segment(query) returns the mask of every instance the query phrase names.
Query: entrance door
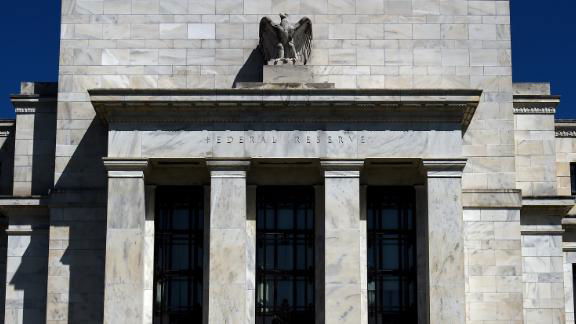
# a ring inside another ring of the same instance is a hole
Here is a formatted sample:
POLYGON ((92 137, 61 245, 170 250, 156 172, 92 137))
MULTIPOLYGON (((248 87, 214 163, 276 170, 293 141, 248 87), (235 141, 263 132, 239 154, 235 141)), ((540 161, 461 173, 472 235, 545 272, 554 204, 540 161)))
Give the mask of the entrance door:
POLYGON ((396 324, 417 323, 416 243, 415 218, 415 195, 412 187, 369 187, 367 197, 368 275, 368 294, 369 324, 396 324))
POLYGON ((257 282, 256 299, 256 324, 269 324, 314 323, 315 312, 314 281, 314 209, 314 187, 295 187, 259 187, 257 191, 257 259, 256 278, 257 282))
POLYGON ((154 324, 177 324, 202 323, 203 277, 204 225, 203 187, 160 187, 157 189, 156 204, 155 230, 154 285, 154 324))

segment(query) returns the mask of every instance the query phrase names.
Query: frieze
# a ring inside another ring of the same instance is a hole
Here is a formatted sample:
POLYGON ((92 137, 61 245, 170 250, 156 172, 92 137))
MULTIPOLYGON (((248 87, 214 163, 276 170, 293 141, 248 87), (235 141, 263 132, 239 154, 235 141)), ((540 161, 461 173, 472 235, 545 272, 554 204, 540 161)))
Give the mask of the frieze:
POLYGON ((261 135, 257 136, 247 136, 243 135, 227 136, 220 136, 206 136, 204 140, 206 144, 353 144, 357 143, 362 144, 367 144, 366 136, 360 136, 358 137, 350 135, 340 135, 312 136, 308 135, 294 136, 288 138, 275 136, 265 136, 261 135))
POLYGON ((571 129, 573 130, 556 130, 556 137, 576 137, 576 129, 571 129))
POLYGON ((514 107, 514 113, 517 114, 555 114, 556 112, 556 108, 552 107, 514 107))
POLYGON ((15 107, 15 112, 18 113, 34 113, 36 112, 36 108, 28 107, 27 108, 21 107, 17 107, 16 109, 15 107))

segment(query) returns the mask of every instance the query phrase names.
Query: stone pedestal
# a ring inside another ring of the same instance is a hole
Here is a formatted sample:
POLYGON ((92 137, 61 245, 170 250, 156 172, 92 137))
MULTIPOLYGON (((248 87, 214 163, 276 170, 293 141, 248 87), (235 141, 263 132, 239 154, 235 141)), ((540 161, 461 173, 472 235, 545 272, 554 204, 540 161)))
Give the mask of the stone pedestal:
POLYGON ((283 64, 285 65, 265 65, 263 68, 263 83, 313 83, 313 75, 311 67, 303 65, 283 64))
POLYGON ((208 323, 213 324, 225 323, 230 324, 245 324, 248 317, 247 310, 251 302, 246 299, 250 296, 246 278, 253 278, 255 273, 248 273, 247 258, 248 241, 247 236, 247 198, 246 175, 249 161, 208 161, 206 165, 210 168, 211 182, 210 212, 209 227, 209 255, 208 259, 209 277, 204 279, 208 286, 208 323))
POLYGON ((362 286, 362 272, 367 270, 362 268, 361 256, 363 243, 361 245, 360 196, 360 169, 363 165, 364 161, 322 161, 325 177, 325 214, 324 231, 325 235, 324 254, 324 323, 347 324, 357 324, 362 322, 363 313, 367 313, 366 305, 361 301, 362 290, 367 291, 362 286))
POLYGON ((104 323, 109 324, 118 323, 118 319, 127 324, 143 324, 145 278, 144 257, 146 212, 145 197, 144 171, 148 164, 147 160, 118 160, 108 159, 104 163, 108 171, 108 194, 106 248, 105 275, 104 323))
POLYGON ((429 298, 430 306, 429 310, 430 318, 430 324, 453 323, 465 323, 466 316, 465 299, 464 248, 463 212, 461 195, 462 191, 461 174, 467 160, 424 160, 423 163, 427 177, 428 232, 429 298))

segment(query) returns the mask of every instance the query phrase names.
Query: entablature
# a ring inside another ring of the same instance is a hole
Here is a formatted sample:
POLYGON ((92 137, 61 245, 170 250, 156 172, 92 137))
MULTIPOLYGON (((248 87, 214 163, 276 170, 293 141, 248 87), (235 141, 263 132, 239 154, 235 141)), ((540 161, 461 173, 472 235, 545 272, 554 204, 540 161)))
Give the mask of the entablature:
POLYGON ((348 123, 385 122, 459 123, 465 131, 478 105, 482 91, 469 89, 431 90, 344 89, 298 88, 269 89, 265 88, 244 88, 242 89, 99 89, 89 90, 91 100, 98 116, 107 123, 180 122, 200 123, 207 122, 240 123, 244 122, 277 123, 295 122, 299 123, 322 122, 344 122, 348 123))

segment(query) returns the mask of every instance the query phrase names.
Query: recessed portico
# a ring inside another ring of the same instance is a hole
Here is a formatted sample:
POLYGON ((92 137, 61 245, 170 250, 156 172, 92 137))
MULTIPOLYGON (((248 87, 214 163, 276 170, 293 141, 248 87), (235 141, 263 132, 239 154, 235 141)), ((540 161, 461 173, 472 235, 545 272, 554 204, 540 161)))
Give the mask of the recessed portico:
MULTIPOLYGON (((308 186, 315 189, 314 269, 315 293, 313 309, 317 323, 368 323, 368 310, 374 298, 369 298, 367 248, 367 191, 371 186, 386 187, 427 188, 424 194, 415 193, 415 206, 418 235, 413 243, 418 250, 418 298, 410 305, 419 311, 419 318, 434 323, 450 321, 461 322, 464 318, 464 270, 462 233, 461 174, 466 161, 462 156, 462 136, 481 94, 476 91, 359 91, 330 89, 282 90, 233 89, 214 93, 193 90, 164 92, 101 90, 91 92, 93 103, 98 114, 109 127, 107 166, 113 165, 114 171, 109 171, 116 186, 123 180, 133 181, 133 177, 118 177, 119 167, 125 165, 131 173, 131 160, 143 165, 141 186, 201 186, 205 187, 204 231, 205 239, 203 312, 205 323, 241 323, 257 321, 262 311, 262 300, 256 267, 257 188, 261 186, 308 186), (456 234, 447 242, 445 230, 456 234), (445 191, 455 194, 444 200, 445 191)), ((149 322, 153 295, 147 294, 126 307, 126 312, 138 309, 144 322, 149 322)), ((136 240, 147 243, 139 253, 151 255, 150 233, 147 226, 136 240)), ((150 266, 134 265, 142 278, 150 276, 150 266)), ((126 196, 146 202, 143 189, 126 196)), ((105 308, 105 313, 122 311, 122 302, 105 308)), ((124 286, 116 285, 113 293, 118 296, 129 293, 117 291, 124 286)), ((115 201, 115 193, 110 191, 109 201, 115 201)), ((154 219, 154 215, 142 215, 142 219, 154 219)))

